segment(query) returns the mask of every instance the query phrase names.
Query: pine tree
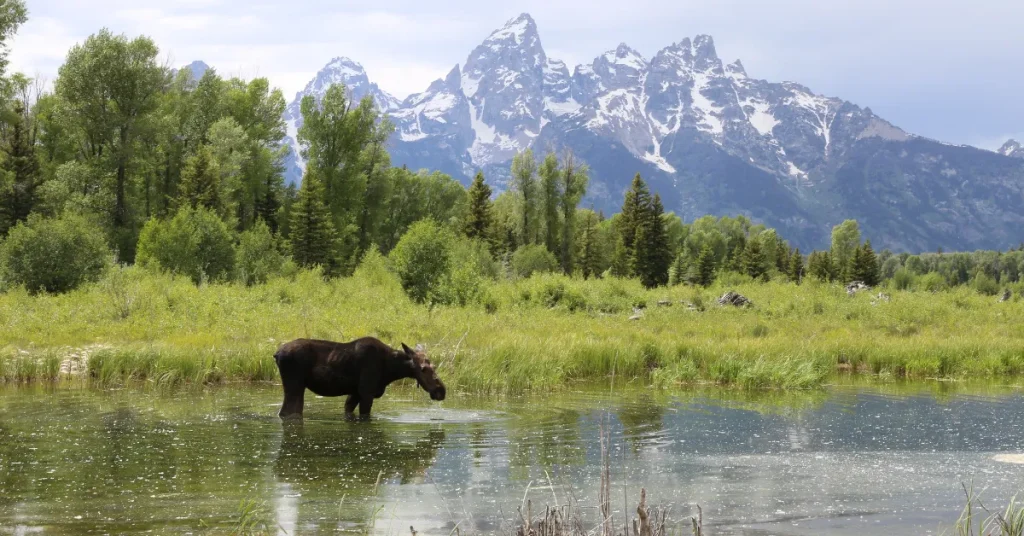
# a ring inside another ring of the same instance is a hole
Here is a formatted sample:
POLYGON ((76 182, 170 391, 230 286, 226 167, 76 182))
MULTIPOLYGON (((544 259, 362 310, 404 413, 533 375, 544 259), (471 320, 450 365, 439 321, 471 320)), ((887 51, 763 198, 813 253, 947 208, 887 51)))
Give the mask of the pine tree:
POLYGON ((632 271, 646 288, 651 288, 664 285, 668 282, 668 272, 671 262, 670 251, 667 235, 662 217, 663 209, 660 196, 656 194, 646 209, 639 213, 638 223, 632 259, 632 271))
POLYGON ((751 239, 747 243, 742 259, 744 272, 755 280, 763 278, 767 274, 766 257, 759 241, 755 239, 751 239))
POLYGON ((696 282, 702 286, 709 286, 714 280, 716 267, 714 253, 709 244, 705 244, 698 255, 696 269, 696 282))
POLYGON ((267 174, 266 180, 262 194, 256 203, 255 207, 258 218, 262 220, 268 227, 272 234, 276 234, 279 228, 278 221, 279 212, 282 206, 280 199, 280 176, 276 174, 267 174))
POLYGON ((34 129, 26 128, 28 122, 25 118, 24 107, 21 102, 16 102, 12 114, 9 133, 1 146, 5 157, 0 165, 0 169, 7 174, 11 181, 7 184, 0 183, 0 233, 0 237, 5 236, 8 230, 19 222, 24 221, 32 211, 36 203, 36 191, 41 182, 40 165, 35 153, 34 129))
POLYGON ((635 243, 639 227, 645 218, 650 206, 650 195, 646 185, 638 172, 632 181, 631 188, 626 192, 621 212, 617 224, 622 244, 623 251, 627 264, 624 275, 637 275, 632 270, 631 261, 635 256, 635 243))
POLYGON ((808 259, 808 269, 811 275, 820 282, 827 282, 833 279, 833 272, 830 253, 826 251, 821 252, 817 251, 813 251, 808 259))
POLYGON ((676 258, 670 270, 669 285, 674 286, 684 283, 688 276, 687 272, 688 268, 685 255, 681 253, 676 256, 676 258))
POLYGON ((598 248, 598 234, 596 217, 592 211, 587 211, 581 234, 580 242, 579 267, 585 279, 593 276, 597 276, 600 258, 598 248))
POLYGON ((870 286, 876 286, 880 281, 880 267, 876 255, 871 247, 870 240, 868 240, 855 251, 852 262, 851 274, 853 280, 859 280, 870 286))
POLYGON ((219 174, 209 147, 204 145, 198 148, 193 155, 188 158, 182 171, 179 188, 178 207, 184 207, 197 208, 202 206, 220 214, 222 206, 220 196, 219 174))
POLYGON ((788 265, 788 272, 789 278, 795 283, 799 285, 804 275, 804 270, 803 257, 801 256, 799 248, 796 248, 792 255, 790 257, 788 265))
POLYGON ((333 224, 331 212, 324 200, 324 188, 317 177, 308 170, 291 210, 290 235, 289 239, 293 258, 298 265, 307 268, 319 266, 330 272, 335 264, 335 256, 337 234, 333 224))
POLYGON ((490 240, 493 221, 491 196, 493 191, 485 182, 483 172, 478 172, 468 191, 469 197, 469 209, 464 229, 465 233, 469 238, 485 240, 490 240))
POLYGON ((610 269, 612 274, 617 277, 630 277, 630 256, 624 242, 623 236, 621 234, 615 237, 614 250, 610 269))

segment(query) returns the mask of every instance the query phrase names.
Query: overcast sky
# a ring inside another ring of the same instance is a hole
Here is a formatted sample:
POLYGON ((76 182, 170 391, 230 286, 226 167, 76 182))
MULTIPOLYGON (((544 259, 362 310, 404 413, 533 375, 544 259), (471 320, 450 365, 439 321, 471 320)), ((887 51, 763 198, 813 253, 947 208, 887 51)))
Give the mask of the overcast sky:
POLYGON ((523 11, 535 17, 546 53, 574 67, 624 42, 650 58, 663 46, 700 33, 712 34, 723 62, 741 59, 749 75, 774 81, 797 81, 819 93, 843 98, 866 107, 908 131, 952 143, 964 143, 994 149, 1012 136, 1024 142, 1024 3, 1019 0, 671 0, 525 0, 497 3, 486 0, 429 1, 179 0, 28 0, 29 20, 12 43, 12 69, 53 78, 70 47, 104 26, 118 33, 150 35, 173 66, 202 59, 227 75, 266 76, 290 98, 333 56, 348 56, 364 65, 372 81, 399 97, 420 91, 459 62, 493 30, 523 11))

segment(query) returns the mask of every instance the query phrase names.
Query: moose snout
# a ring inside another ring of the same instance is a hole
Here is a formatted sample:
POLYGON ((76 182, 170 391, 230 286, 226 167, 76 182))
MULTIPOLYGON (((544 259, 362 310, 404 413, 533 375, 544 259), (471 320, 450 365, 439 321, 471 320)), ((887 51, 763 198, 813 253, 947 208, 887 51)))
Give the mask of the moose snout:
POLYGON ((437 401, 444 401, 446 394, 446 390, 443 385, 434 389, 430 394, 431 399, 437 401))

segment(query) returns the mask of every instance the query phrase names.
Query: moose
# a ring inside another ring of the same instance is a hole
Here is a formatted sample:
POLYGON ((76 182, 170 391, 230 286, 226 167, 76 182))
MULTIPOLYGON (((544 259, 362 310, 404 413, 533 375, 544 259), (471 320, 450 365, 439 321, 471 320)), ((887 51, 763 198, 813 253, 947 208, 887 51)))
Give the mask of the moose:
POLYGON ((284 398, 279 417, 302 417, 305 389, 324 397, 348 396, 344 406, 346 415, 352 415, 358 405, 360 417, 369 417, 374 399, 382 397, 387 386, 395 381, 406 378, 414 378, 422 389, 435 401, 444 401, 446 389, 421 347, 412 349, 403 343, 401 350, 394 349, 372 336, 345 343, 306 339, 298 339, 281 345, 274 356, 282 380, 284 398))

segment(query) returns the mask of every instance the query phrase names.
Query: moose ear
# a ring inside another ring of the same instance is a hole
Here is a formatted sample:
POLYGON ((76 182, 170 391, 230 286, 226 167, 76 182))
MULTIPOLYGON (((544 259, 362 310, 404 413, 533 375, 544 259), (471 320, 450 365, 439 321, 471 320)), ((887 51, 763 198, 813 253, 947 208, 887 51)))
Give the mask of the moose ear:
POLYGON ((402 344, 402 348, 405 353, 411 355, 415 352, 411 349, 403 342, 402 344))
POLYGON ((415 350, 417 352, 421 352, 419 353, 425 352, 425 346, 421 343, 416 345, 415 350))

